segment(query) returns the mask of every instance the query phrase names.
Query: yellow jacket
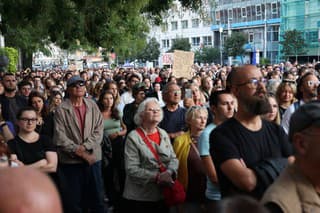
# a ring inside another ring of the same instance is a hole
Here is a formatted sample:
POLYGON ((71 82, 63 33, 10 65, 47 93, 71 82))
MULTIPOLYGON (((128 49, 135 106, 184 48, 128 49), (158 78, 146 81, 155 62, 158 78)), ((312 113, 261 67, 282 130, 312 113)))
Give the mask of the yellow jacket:
POLYGON ((178 174, 177 179, 181 182, 185 189, 186 190, 187 190, 188 184, 188 172, 187 161, 191 145, 192 141, 191 140, 190 132, 189 131, 175 138, 173 145, 174 152, 176 153, 176 157, 177 157, 179 161, 178 174))

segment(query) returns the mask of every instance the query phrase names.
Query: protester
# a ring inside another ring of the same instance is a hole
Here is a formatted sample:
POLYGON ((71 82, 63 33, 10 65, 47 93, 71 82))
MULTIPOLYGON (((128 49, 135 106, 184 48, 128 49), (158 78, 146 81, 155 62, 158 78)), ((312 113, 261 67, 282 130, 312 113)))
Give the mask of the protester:
POLYGON ((274 95, 270 93, 268 95, 267 93, 268 100, 271 107, 271 110, 265 114, 261 115, 263 119, 267 120, 268 121, 276 123, 278 125, 280 125, 280 116, 278 104, 276 100, 274 95))
POLYGON ((316 75, 312 72, 306 72, 305 74, 300 76, 298 80, 297 91, 297 98, 298 100, 292 104, 290 106, 286 111, 283 116, 281 123, 281 125, 286 133, 288 134, 289 128, 289 124, 290 118, 294 111, 302 105, 312 100, 316 100, 317 98, 317 89, 320 83, 316 75))
POLYGON ((157 127, 163 116, 162 110, 156 98, 148 98, 140 104, 134 118, 139 130, 131 131, 127 137, 125 144, 125 157, 126 179, 123 196, 125 200, 123 212, 158 213, 168 213, 169 209, 164 202, 162 192, 162 187, 171 186, 177 173, 178 165, 178 161, 171 145, 170 139, 167 133, 162 129, 157 127), (146 144, 140 133, 144 136, 145 140, 149 140, 154 148, 158 153, 160 160, 166 169, 166 171, 160 172, 160 166, 153 154, 146 144))
POLYGON ((53 120, 53 114, 49 112, 49 107, 45 104, 46 100, 44 96, 40 92, 36 91, 32 91, 29 96, 28 105, 33 107, 36 110, 37 114, 36 131, 40 134, 44 134, 52 138, 53 136, 54 125, 53 120))
POLYGON ((122 120, 122 113, 116 108, 113 93, 107 90, 106 90, 101 93, 97 103, 103 117, 104 132, 104 136, 108 137, 111 143, 112 150, 111 152, 111 156, 103 156, 108 158, 109 161, 103 171, 104 181, 106 191, 109 201, 109 207, 119 205, 120 198, 123 191, 125 175, 124 172, 123 160, 124 138, 128 130, 122 120))
POLYGON ((280 120, 282 120, 282 118, 285 112, 289 107, 292 104, 296 101, 295 94, 296 96, 296 88, 295 81, 283 81, 278 87, 278 88, 275 95, 276 95, 276 99, 279 106, 280 120))
POLYGON ((13 73, 5 73, 2 79, 2 81, 4 88, 4 94, 0 96, 0 103, 2 107, 2 112, 3 118, 7 121, 9 121, 14 124, 16 123, 16 117, 18 110, 22 107, 27 106, 27 100, 18 95, 16 90, 17 86, 17 82, 16 77, 13 73))
POLYGON ((266 95, 265 80, 258 68, 252 65, 245 65, 236 68, 233 72, 231 80, 231 90, 238 102, 238 110, 234 117, 229 119, 214 129, 210 135, 210 153, 216 167, 221 191, 223 198, 237 194, 246 194, 258 198, 254 191, 257 186, 257 178, 251 167, 257 164, 267 158, 289 158, 292 154, 292 150, 285 134, 280 126, 261 119, 260 115, 269 112, 270 106, 266 95))
POLYGON ((103 118, 99 109, 95 102, 88 98, 84 98, 86 91, 83 79, 76 75, 67 80, 67 87, 68 99, 65 99, 56 110, 54 117, 55 124, 54 137, 54 143, 58 146, 59 162, 59 167, 61 174, 62 190, 64 209, 65 212, 80 212, 89 210, 95 212, 104 212, 104 198, 103 183, 101 169, 101 161, 102 157, 101 150, 101 144, 103 133, 103 118))
POLYGON ((201 159, 197 145, 201 133, 205 128, 208 115, 207 109, 205 107, 197 106, 192 106, 187 110, 185 119, 189 130, 185 133, 175 138, 173 145, 173 147, 179 161, 178 177, 177 178, 183 185, 186 191, 186 200, 182 206, 182 212, 186 213, 190 212, 201 212, 204 207, 205 200, 206 178, 206 174, 205 169, 202 163, 201 159))
POLYGON ((134 85, 132 89, 132 95, 134 99, 134 101, 128 104, 126 104, 123 110, 123 121, 127 128, 127 134, 131 132, 130 131, 134 130, 137 126, 134 121, 134 116, 138 108, 140 103, 145 99, 145 84, 143 83, 138 83, 134 85))
POLYGON ((270 187, 265 193, 261 202, 269 209, 271 213, 292 212, 290 213, 311 212, 320 212, 320 201, 319 197, 320 189, 320 173, 319 169, 320 161, 319 155, 320 151, 319 141, 320 123, 320 101, 311 101, 298 108, 291 116, 289 132, 289 137, 295 149, 295 161, 293 165, 290 165, 270 187))
POLYGON ((175 83, 171 82, 166 84, 162 91, 163 99, 166 105, 163 107, 164 117, 160 124, 159 123, 159 127, 165 130, 169 135, 172 141, 178 136, 182 134, 183 134, 186 129, 185 118, 186 109, 182 108, 179 104, 181 100, 181 90, 179 86, 175 83))
MULTIPOLYGON (((14 162, 21 166, 25 165, 26 166, 39 169, 41 171, 49 173, 55 173, 57 169, 57 156, 56 149, 52 142, 52 140, 49 136, 40 134, 35 131, 36 127, 37 115, 35 110, 31 107, 25 107, 20 109, 17 115, 17 122, 18 130, 17 134, 14 139, 8 141, 8 145, 10 149, 11 153, 10 159, 14 162)), ((53 178, 56 178, 54 174, 53 178)))
POLYGON ((201 157, 206 173, 207 177, 206 192, 205 191, 206 199, 206 206, 207 210, 213 209, 218 202, 221 198, 221 195, 218 182, 218 178, 216 172, 216 170, 210 155, 210 149, 209 140, 210 134, 215 127, 219 125, 226 120, 234 115, 235 109, 234 102, 234 98, 231 93, 225 90, 215 91, 210 95, 209 101, 210 105, 210 109, 212 112, 214 117, 213 122, 208 125, 203 131, 200 136, 198 145, 199 153, 201 157))

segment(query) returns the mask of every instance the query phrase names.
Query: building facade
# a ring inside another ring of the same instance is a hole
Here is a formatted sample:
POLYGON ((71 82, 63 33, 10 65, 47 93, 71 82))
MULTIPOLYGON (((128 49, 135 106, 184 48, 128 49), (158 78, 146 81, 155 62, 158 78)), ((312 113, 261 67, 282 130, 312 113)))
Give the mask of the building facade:
POLYGON ((204 1, 204 6, 202 9, 201 14, 182 8, 179 1, 174 1, 172 6, 165 14, 163 18, 163 24, 159 26, 151 26, 149 37, 154 37, 160 45, 160 50, 159 65, 162 66, 162 58, 163 54, 167 52, 171 47, 175 39, 180 38, 187 38, 191 46, 191 51, 195 51, 205 46, 213 46, 213 34, 211 28, 212 21, 210 16, 211 12, 211 8, 208 1, 204 1))
POLYGON ((301 61, 307 61, 311 62, 314 60, 319 61, 320 47, 320 0, 303 0, 305 1, 297 0, 281 0, 281 35, 286 31, 295 29, 302 32, 307 45, 306 48, 306 54, 299 57, 301 61))
MULTIPOLYGON (((263 57, 269 59, 271 63, 279 63, 279 32, 281 19, 280 16, 280 1, 278 0, 218 0, 215 8, 213 11, 213 20, 212 29, 214 38, 213 41, 214 46, 218 47, 222 47, 226 38, 234 32, 243 32, 248 37, 248 41, 245 47, 249 59, 253 59, 253 54, 258 52, 260 57, 263 57)), ((248 60, 244 63, 251 63, 251 60, 248 60)))

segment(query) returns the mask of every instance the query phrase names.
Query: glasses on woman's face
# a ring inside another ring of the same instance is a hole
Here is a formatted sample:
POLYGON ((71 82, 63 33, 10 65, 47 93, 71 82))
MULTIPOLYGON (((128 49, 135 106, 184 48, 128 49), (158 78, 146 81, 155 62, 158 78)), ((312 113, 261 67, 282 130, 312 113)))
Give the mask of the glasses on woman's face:
POLYGON ((37 121, 37 118, 20 118, 19 120, 26 123, 33 123, 37 121))

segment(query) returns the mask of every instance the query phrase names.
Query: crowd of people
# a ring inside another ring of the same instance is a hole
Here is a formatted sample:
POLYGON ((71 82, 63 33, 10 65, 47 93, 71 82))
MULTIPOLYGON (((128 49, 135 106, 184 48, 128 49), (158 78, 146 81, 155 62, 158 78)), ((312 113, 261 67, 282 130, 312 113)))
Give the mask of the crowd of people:
MULTIPOLYGON (((176 76, 172 70, 163 68, 140 68, 90 69, 82 71, 42 70, 27 70, 14 73, 0 73, 0 167, 18 167, 0 170, 0 182, 24 168, 20 173, 40 172, 46 174, 59 196, 60 202, 55 208, 65 212, 142 212, 180 213, 233 212, 232 208, 246 212, 320 212, 320 145, 317 139, 320 126, 320 63, 299 64, 287 62, 278 64, 263 66, 250 65, 232 66, 209 65, 193 66, 193 75, 190 79, 176 76), (180 180, 187 195, 184 203, 171 207, 165 204, 162 191, 163 187, 171 187, 175 180, 180 180), (279 159, 286 164, 266 187, 257 169, 265 166, 267 160, 279 166, 279 159), (153 152, 158 154, 157 160, 153 152)), ((10 209, 4 203, 0 201, 0 209, 10 209)), ((19 195, 18 185, 14 188, 19 195)), ((6 197, 9 201, 15 197, 6 197)))

